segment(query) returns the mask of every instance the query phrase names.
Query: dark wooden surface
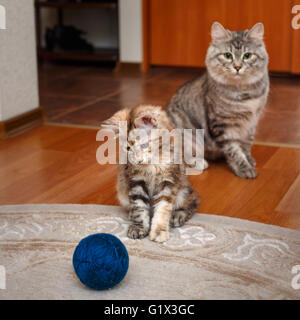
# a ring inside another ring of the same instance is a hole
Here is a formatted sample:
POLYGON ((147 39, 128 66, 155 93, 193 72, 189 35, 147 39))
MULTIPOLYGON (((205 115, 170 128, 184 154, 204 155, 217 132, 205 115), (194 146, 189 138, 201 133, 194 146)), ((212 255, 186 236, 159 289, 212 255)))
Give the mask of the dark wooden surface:
POLYGON ((76 51, 67 51, 59 50, 49 51, 43 48, 38 48, 38 57, 41 59, 50 60, 75 61, 98 62, 107 61, 111 61, 116 62, 119 58, 119 50, 115 48, 95 48, 94 52, 76 51))
POLYGON ((75 8, 79 9, 88 8, 116 8, 117 4, 116 2, 95 2, 97 1, 91 2, 84 2, 80 3, 72 2, 54 2, 36 1, 35 4, 36 7, 40 7, 57 8, 75 8))
POLYGON ((115 10, 116 13, 115 18, 115 23, 118 24, 118 1, 110 2, 95 2, 58 2, 40 1, 36 1, 35 4, 36 33, 38 53, 38 58, 42 61, 46 60, 51 61, 55 60, 58 61, 73 61, 96 62, 101 62, 106 61, 117 62, 119 59, 119 48, 95 48, 93 52, 70 50, 57 50, 49 51, 42 47, 42 33, 41 31, 42 21, 41 8, 51 8, 57 10, 58 18, 58 24, 63 26, 63 17, 64 9, 92 9, 90 10, 103 8, 115 10))

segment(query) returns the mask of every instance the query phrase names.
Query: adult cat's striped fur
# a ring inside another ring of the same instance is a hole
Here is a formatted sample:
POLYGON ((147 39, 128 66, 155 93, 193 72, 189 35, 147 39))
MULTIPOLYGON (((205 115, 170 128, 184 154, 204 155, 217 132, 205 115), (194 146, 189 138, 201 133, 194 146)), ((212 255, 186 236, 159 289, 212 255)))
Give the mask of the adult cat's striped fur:
MULTIPOLYGON (((143 141, 140 145, 138 140, 132 138, 131 133, 134 129, 144 129, 149 132, 152 129, 173 129, 165 111, 156 106, 141 105, 131 109, 124 109, 118 112, 111 118, 103 122, 102 126, 117 131, 119 121, 127 121, 128 136, 127 147, 134 155, 136 163, 127 162, 129 164, 119 165, 117 189, 119 201, 123 207, 127 209, 132 223, 128 231, 128 236, 134 239, 139 238, 143 238, 150 233, 150 239, 159 242, 167 241, 169 237, 169 224, 174 227, 181 226, 190 218, 197 208, 198 204, 198 198, 196 193, 191 186, 187 176, 185 174, 185 168, 184 164, 165 163, 161 164, 151 164, 151 137, 147 145, 143 141), (145 160, 149 160, 147 164, 145 160)), ((171 142, 171 160, 173 157, 174 147, 171 142)), ((162 146, 160 138, 159 143, 159 148, 161 153, 162 146)))
POLYGON ((221 24, 215 22, 211 29, 212 41, 206 55, 207 72, 199 78, 188 82, 179 89, 171 99, 167 106, 167 112, 174 126, 180 128, 204 128, 205 158, 213 160, 225 156, 228 164, 236 175, 242 178, 255 178, 257 174, 255 167, 255 161, 251 155, 251 148, 254 138, 256 128, 259 118, 266 103, 269 89, 268 64, 268 57, 263 40, 264 28, 262 23, 256 24, 251 30, 239 31, 233 31, 225 30, 221 24))

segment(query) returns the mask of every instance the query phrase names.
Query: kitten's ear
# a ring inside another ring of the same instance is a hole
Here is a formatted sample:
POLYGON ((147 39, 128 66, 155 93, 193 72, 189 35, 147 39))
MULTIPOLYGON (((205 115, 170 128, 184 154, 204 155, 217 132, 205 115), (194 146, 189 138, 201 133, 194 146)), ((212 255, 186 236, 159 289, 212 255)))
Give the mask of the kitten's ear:
POLYGON ((117 112, 110 118, 102 122, 101 125, 102 128, 105 129, 113 130, 117 136, 119 133, 119 122, 122 121, 127 121, 128 124, 130 110, 129 108, 125 108, 117 112))
POLYGON ((149 131, 152 129, 157 127, 157 121, 153 114, 145 114, 135 119, 134 123, 136 128, 143 129, 147 130, 145 131, 149 131))
POLYGON ((219 22, 214 22, 212 25, 211 29, 211 33, 212 41, 216 43, 218 42, 227 41, 231 39, 231 33, 224 28, 219 22))
POLYGON ((264 27, 263 23, 259 22, 260 23, 256 23, 248 32, 246 37, 255 40, 263 40, 264 32, 264 27))

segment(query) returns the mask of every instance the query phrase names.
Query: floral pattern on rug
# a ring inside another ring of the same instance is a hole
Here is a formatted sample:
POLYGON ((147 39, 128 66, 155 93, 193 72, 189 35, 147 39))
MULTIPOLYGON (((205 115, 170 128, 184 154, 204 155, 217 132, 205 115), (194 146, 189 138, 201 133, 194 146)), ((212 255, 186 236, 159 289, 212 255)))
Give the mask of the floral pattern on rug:
POLYGON ((0 291, 0 299, 184 299, 300 299, 300 291, 293 287, 295 274, 291 273, 294 267, 300 264, 300 232, 234 219, 226 218, 226 224, 223 218, 217 216, 196 214, 184 227, 171 229, 170 240, 160 244, 151 241, 147 238, 140 240, 132 240, 127 237, 127 230, 130 223, 125 214, 115 207, 106 207, 101 214, 101 206, 67 205, 68 210, 55 210, 50 206, 28 205, 15 211, 13 206, 0 209, 0 265, 5 266, 7 288, 0 291), (78 242, 87 235, 101 232, 115 234, 127 247, 130 257, 130 267, 127 276, 116 288, 104 292, 87 289, 77 279, 72 268, 72 255, 78 242))

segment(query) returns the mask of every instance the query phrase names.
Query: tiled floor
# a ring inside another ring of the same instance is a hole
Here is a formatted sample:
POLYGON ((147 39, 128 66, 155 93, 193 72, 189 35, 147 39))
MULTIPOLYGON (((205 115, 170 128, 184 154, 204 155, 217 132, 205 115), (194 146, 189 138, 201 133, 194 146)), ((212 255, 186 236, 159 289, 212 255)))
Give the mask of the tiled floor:
MULTIPOLYGON (((130 107, 140 103, 147 103, 165 105, 179 87, 187 81, 202 73, 198 70, 190 70, 174 68, 154 68, 145 74, 138 72, 125 72, 117 73, 109 68, 90 66, 73 66, 53 64, 42 64, 39 68, 40 94, 41 105, 44 106, 49 121, 60 123, 76 124, 98 126, 101 121, 107 118, 121 108, 128 106, 130 107)), ((271 77, 271 86, 269 100, 263 116, 260 122, 256 138, 258 141, 278 143, 300 144, 300 77, 271 77)))

